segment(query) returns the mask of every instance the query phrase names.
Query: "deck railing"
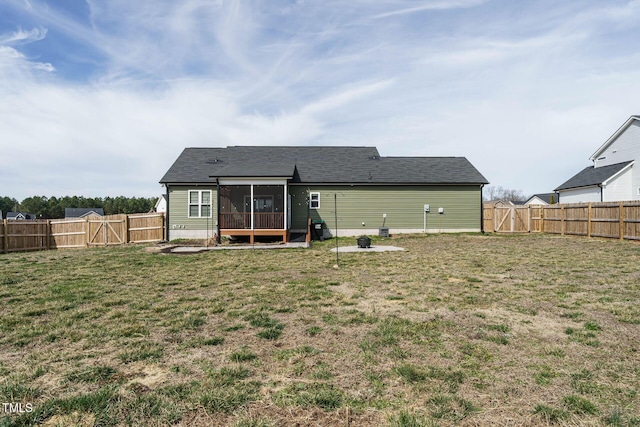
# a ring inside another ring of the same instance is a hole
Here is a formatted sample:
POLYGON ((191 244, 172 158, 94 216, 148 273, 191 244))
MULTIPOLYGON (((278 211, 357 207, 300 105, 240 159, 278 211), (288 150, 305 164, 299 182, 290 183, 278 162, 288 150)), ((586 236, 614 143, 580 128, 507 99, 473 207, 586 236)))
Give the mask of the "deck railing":
MULTIPOLYGON (((254 229, 284 229, 284 216, 283 212, 254 212, 254 229)), ((251 229, 251 213, 237 212, 232 213, 220 213, 220 229, 251 229)))

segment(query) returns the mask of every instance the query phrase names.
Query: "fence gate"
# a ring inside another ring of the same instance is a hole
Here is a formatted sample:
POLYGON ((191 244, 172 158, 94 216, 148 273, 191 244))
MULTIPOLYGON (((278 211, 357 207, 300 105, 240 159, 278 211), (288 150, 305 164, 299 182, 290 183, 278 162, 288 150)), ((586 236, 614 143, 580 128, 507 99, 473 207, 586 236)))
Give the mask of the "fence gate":
POLYGON ((494 232, 530 232, 530 211, 528 206, 509 206, 507 207, 495 207, 494 212, 494 232))
POLYGON ((88 229, 88 245, 92 246, 103 245, 101 246, 112 245, 119 245, 127 242, 126 235, 127 230, 126 221, 126 215, 119 215, 117 216, 111 216, 108 218, 92 218, 87 221, 88 229))

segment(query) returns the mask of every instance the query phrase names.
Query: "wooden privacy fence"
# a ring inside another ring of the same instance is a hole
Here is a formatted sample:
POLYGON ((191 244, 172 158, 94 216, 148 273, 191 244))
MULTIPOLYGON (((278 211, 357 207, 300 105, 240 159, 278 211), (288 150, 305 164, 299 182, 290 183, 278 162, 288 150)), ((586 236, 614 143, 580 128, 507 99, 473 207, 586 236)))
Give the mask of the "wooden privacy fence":
POLYGON ((121 215, 113 215, 101 217, 93 216, 87 218, 31 221, 17 221, 5 220, 0 223, 0 252, 7 252, 64 248, 76 248, 94 246, 102 246, 161 241, 165 239, 165 225, 164 214, 159 213, 151 214, 121 215))
POLYGON ((640 201, 626 201, 622 202, 610 202, 570 204, 519 206, 498 206, 484 205, 483 212, 484 228, 485 232, 510 233, 537 232, 566 235, 575 235, 593 237, 640 240, 640 201))

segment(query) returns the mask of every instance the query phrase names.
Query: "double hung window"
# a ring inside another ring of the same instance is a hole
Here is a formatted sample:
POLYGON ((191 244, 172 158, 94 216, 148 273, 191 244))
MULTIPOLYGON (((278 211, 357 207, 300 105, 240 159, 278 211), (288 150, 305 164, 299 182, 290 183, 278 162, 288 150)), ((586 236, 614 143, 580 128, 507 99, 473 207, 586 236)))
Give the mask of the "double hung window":
POLYGON ((211 218, 212 208, 211 210, 212 190, 189 190, 188 195, 188 218, 211 218))

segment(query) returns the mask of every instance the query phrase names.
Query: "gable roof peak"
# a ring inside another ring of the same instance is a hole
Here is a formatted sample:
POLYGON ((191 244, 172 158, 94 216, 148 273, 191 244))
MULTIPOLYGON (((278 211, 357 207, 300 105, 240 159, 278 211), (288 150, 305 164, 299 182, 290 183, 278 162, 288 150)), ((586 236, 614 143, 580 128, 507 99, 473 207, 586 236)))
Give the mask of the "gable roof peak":
POLYGON ((605 143, 596 150, 589 158, 591 161, 595 161, 617 138, 628 128, 637 120, 640 121, 640 115, 632 115, 625 122, 613 135, 609 137, 605 143))

